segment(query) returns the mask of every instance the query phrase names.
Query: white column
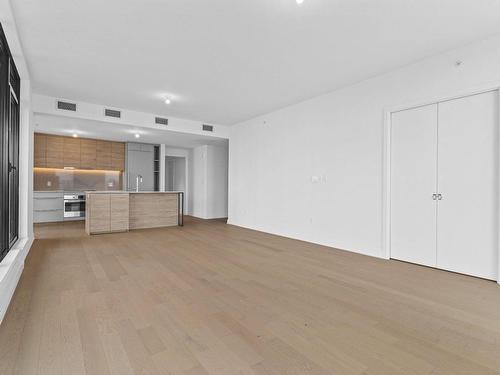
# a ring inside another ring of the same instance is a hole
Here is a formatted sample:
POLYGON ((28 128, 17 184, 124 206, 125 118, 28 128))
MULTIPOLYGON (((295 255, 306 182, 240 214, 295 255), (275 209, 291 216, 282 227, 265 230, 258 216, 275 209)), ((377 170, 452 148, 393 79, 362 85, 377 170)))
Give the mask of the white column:
POLYGON ((159 190, 163 192, 165 191, 165 165, 166 149, 166 145, 161 143, 160 148, 160 160, 159 165, 160 163, 159 170, 159 190))
POLYGON ((31 107, 31 86, 29 80, 21 80, 20 107, 20 128, 19 151, 19 164, 20 168, 19 173, 19 238, 29 238, 33 236, 33 127, 33 115, 31 107))

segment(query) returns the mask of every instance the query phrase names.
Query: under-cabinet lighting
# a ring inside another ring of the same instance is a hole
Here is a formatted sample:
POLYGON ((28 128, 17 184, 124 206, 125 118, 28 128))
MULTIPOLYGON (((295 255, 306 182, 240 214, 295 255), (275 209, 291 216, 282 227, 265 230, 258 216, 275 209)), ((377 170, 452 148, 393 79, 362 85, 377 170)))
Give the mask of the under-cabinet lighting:
POLYGON ((36 172, 76 172, 81 173, 79 172, 86 173, 122 173, 122 171, 120 170, 109 170, 87 169, 79 169, 72 167, 57 168, 39 167, 35 167, 32 169, 36 172))

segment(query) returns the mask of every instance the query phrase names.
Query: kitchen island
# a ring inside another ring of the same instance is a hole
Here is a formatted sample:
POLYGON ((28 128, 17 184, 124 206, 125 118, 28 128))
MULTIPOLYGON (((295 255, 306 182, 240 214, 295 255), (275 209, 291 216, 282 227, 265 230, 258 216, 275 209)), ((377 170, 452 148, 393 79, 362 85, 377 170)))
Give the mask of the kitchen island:
POLYGON ((136 192, 114 191, 90 191, 86 193, 86 209, 85 228, 88 235, 97 234, 130 231, 128 230, 176 226, 183 226, 184 204, 184 192, 136 192))

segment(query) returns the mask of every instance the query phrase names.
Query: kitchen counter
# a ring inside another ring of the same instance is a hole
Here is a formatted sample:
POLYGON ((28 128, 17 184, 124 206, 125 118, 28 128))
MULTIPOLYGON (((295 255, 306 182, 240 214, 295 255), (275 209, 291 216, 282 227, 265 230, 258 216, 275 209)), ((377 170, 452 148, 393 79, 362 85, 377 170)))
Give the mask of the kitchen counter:
POLYGON ((183 225, 184 205, 184 193, 175 191, 163 192, 150 191, 145 192, 125 191, 90 191, 86 193, 86 233, 92 234, 120 232, 138 229, 156 228, 183 225))
POLYGON ((132 191, 88 191, 85 193, 98 194, 183 194, 183 192, 179 191, 167 191, 163 192, 159 191, 138 191, 140 192, 132 191))

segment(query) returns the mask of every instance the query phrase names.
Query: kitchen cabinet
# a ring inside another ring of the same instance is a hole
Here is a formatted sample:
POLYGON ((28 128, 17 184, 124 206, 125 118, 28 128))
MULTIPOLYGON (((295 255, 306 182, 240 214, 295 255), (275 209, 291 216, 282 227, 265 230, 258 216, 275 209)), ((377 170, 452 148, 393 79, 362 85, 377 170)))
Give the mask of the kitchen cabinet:
POLYGON ((96 145, 97 149, 96 153, 97 159, 97 169, 102 170, 112 170, 112 142, 106 141, 98 140, 96 145))
POLYGON ((81 139, 80 156, 80 167, 83 169, 97 169, 97 141, 92 139, 81 139))
POLYGON ((34 167, 62 168, 67 167, 78 169, 95 170, 104 170, 125 171, 125 143, 91 139, 68 137, 35 133, 34 138, 34 167))
POLYGON ((35 133, 34 138, 34 167, 46 167, 46 150, 47 136, 43 134, 35 133))
POLYGON ((127 231, 137 229, 154 228, 176 226, 183 226, 184 207, 183 202, 183 193, 171 192, 127 192, 97 191, 86 193, 86 200, 87 204, 85 228, 88 235, 127 231))
POLYGON ((112 168, 113 170, 117 170, 124 171, 125 169, 125 144, 120 142, 112 142, 111 149, 112 152, 111 157, 111 162, 112 168))
POLYGON ((33 205, 33 223, 39 223, 56 222, 63 221, 64 217, 64 207, 63 192, 34 192, 33 205))
POLYGON ((110 232, 111 228, 110 224, 111 214, 111 204, 109 195, 91 195, 87 194, 86 201, 86 231, 88 234, 97 233, 106 233, 110 232))
POLYGON ((129 231, 129 197, 128 193, 119 193, 111 192, 106 194, 92 193, 87 193, 86 200, 86 230, 87 234, 94 234, 129 231))
POLYGON ((110 202, 110 216, 111 220, 110 227, 111 232, 129 231, 129 194, 109 194, 110 202))
POLYGON ((64 138, 59 136, 47 135, 46 138, 46 167, 51 168, 63 168, 64 166, 63 160, 64 154, 64 138))
POLYGON ((80 160, 81 156, 80 154, 81 146, 81 142, 79 138, 75 138, 63 137, 63 166, 77 169, 80 168, 80 160))

